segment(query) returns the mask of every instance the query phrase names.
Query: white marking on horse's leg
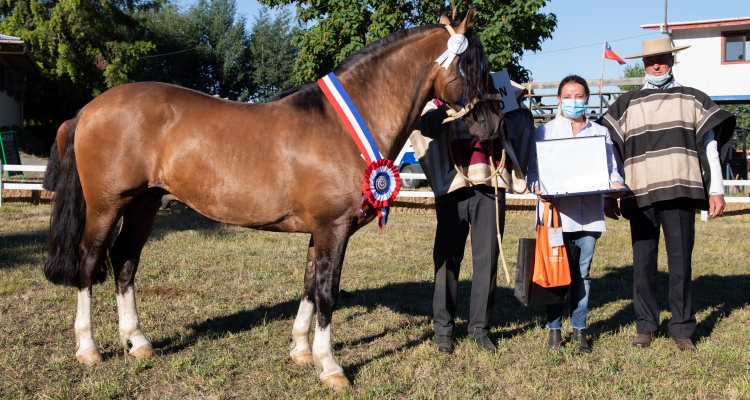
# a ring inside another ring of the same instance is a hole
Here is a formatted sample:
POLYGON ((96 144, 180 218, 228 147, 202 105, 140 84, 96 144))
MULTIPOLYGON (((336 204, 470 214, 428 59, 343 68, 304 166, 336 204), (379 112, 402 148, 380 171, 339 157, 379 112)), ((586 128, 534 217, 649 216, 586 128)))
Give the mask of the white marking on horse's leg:
POLYGON ((313 354, 313 359, 320 378, 329 388, 337 390, 349 385, 347 378, 344 375, 342 367, 337 364, 333 356, 331 340, 331 323, 325 328, 320 328, 316 320, 316 327, 312 350, 313 354))
POLYGON ((137 311, 133 286, 128 286, 124 294, 116 294, 119 318, 119 334, 122 345, 127 351, 128 347, 128 340, 133 345, 129 353, 133 356, 139 358, 150 358, 155 357, 152 345, 142 332, 137 311))
POLYGON ((80 363, 87 364, 93 364, 101 361, 102 359, 93 336, 93 332, 91 316, 91 288, 78 290, 76 319, 74 325, 77 349, 76 353, 76 357, 80 363))
POLYGON ((290 355, 293 361, 299 365, 308 364, 313 361, 312 354, 308 337, 315 308, 315 304, 304 297, 301 301, 293 326, 292 335, 292 341, 290 355))

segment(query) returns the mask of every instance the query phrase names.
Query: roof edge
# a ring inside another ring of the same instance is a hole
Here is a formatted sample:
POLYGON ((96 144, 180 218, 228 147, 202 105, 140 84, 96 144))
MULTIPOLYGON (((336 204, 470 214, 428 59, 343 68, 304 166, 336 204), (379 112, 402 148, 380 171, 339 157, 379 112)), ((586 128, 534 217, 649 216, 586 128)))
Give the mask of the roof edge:
MULTIPOLYGON (((712 27, 726 26, 741 25, 746 24, 750 25, 750 16, 740 17, 718 19, 675 22, 667 22, 667 25, 671 30, 705 28, 712 27)), ((646 24, 640 25, 641 29, 652 30, 659 30, 665 24, 661 23, 655 24, 646 24)))

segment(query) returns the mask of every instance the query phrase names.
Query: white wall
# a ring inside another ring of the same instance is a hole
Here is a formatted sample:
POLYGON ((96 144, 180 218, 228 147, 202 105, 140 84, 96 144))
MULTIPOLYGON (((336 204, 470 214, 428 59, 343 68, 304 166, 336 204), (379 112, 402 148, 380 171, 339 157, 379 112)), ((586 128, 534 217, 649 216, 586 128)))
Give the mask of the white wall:
POLYGON ((0 91, 0 126, 13 126, 22 127, 21 105, 11 97, 0 91))
POLYGON ((741 30, 750 30, 750 24, 726 27, 719 27, 673 30, 673 40, 676 46, 691 45, 691 47, 677 53, 677 64, 673 69, 676 80, 683 85, 697 88, 711 96, 726 96, 739 95, 750 96, 750 63, 734 64, 722 64, 722 43, 721 32, 741 30))

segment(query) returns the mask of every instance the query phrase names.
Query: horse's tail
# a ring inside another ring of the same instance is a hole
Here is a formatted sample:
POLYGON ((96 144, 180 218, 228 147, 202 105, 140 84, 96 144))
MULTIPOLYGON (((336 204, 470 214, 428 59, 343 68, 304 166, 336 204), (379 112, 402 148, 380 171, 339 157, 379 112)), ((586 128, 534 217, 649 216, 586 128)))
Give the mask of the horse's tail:
POLYGON ((54 192, 60 165, 58 148, 57 145, 57 141, 55 141, 52 146, 50 155, 45 172, 44 177, 42 184, 42 188, 46 190, 54 192))
MULTIPOLYGON (((46 278, 51 282, 55 284, 78 287, 79 278, 78 268, 80 263, 79 244, 82 238, 86 221, 86 203, 84 198, 73 145, 77 120, 73 124, 67 137, 63 159, 58 173, 48 241, 48 249, 49 253, 44 270, 46 278)), ((91 278, 92 283, 104 282, 107 270, 103 256, 91 278)))
POLYGON ((59 172, 61 156, 60 158, 60 152, 65 153, 66 147, 62 147, 59 151, 59 145, 65 146, 68 136, 74 133, 77 119, 73 118, 65 121, 61 124, 56 133, 56 138, 51 149, 50 157, 48 161, 42 185, 43 189, 50 191, 55 191, 55 186, 57 182, 57 176, 59 172))

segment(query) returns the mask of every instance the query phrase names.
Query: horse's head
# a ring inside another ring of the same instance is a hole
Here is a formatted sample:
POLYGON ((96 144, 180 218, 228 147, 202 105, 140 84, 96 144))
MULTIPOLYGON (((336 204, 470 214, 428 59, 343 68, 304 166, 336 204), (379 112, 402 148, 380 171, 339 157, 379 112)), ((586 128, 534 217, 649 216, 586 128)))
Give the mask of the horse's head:
MULTIPOLYGON (((491 80, 488 61, 477 33, 474 27, 474 21, 477 11, 471 7, 461 23, 453 27, 454 33, 464 35, 468 42, 466 50, 459 54, 456 61, 452 62, 448 69, 438 66, 438 75, 434 82, 434 94, 454 110, 458 111, 465 107, 469 109, 468 113, 462 117, 469 127, 470 133, 479 140, 494 139, 497 135, 502 117, 497 101, 485 101, 484 95, 497 92, 491 80)), ((439 21, 444 25, 450 25, 450 21, 444 14, 439 21)))

